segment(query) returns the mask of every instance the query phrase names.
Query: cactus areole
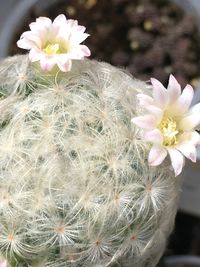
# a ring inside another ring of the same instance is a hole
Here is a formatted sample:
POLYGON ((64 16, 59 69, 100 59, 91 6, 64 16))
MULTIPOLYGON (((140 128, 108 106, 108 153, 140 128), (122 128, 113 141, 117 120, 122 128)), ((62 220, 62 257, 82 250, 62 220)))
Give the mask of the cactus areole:
MULTIPOLYGON (((179 121, 172 116, 166 117, 164 110, 157 125, 152 125, 146 116, 158 116, 155 100, 165 93, 164 101, 166 101, 166 93, 159 83, 153 80, 152 85, 135 79, 126 72, 106 63, 82 58, 89 55, 89 48, 79 45, 88 35, 84 34, 85 28, 76 22, 67 20, 61 15, 52 22, 48 19, 40 18, 31 26, 33 33, 24 34, 19 43, 27 49, 33 49, 29 55, 11 57, 0 62, 0 239, 0 267, 134 267, 155 266, 163 252, 167 238, 172 230, 177 207, 178 196, 180 189, 180 176, 174 177, 177 173, 168 149, 177 151, 177 144, 184 128, 179 127, 179 121), (166 150, 161 160, 155 152, 155 136, 160 130, 159 148, 166 150), (145 118, 146 125, 153 126, 147 132, 143 131, 145 118), (68 37, 69 50, 62 50, 67 42, 63 35, 68 37), (42 40, 44 31, 48 32, 48 41, 42 40), (149 158, 154 158, 154 164, 150 164, 149 158), (72 35, 73 30, 81 35, 72 35), (58 22, 62 20, 62 28, 58 22), (48 30, 53 28, 53 34, 48 30), (64 25, 69 32, 65 31, 64 25)), ((195 129, 200 122, 194 115, 200 110, 197 104, 194 109, 183 114, 191 117, 193 123, 184 141, 192 151, 189 155, 179 151, 183 155, 195 161, 195 146, 199 144, 199 136, 195 129)), ((177 85, 173 76, 170 80, 177 85)), ((180 99, 181 95, 176 95, 176 100, 180 99)), ((172 94, 178 91, 169 89, 172 94)))

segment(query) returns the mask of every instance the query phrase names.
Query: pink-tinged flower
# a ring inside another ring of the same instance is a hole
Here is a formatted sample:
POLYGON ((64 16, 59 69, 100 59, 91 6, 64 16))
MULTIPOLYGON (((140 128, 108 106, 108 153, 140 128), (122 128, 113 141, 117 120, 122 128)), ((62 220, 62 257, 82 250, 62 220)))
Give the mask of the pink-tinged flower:
POLYGON ((67 20, 65 16, 62 14, 55 18, 53 22, 47 17, 40 17, 36 19, 36 22, 33 22, 29 25, 31 30, 23 33, 17 43, 18 47, 25 49, 30 50, 29 57, 31 62, 35 62, 40 61, 41 68, 45 71, 50 71, 56 64, 61 71, 66 72, 70 70, 72 65, 72 59, 76 59, 79 60, 84 58, 90 56, 90 51, 87 46, 81 44, 89 35, 85 31, 86 28, 84 26, 80 26, 76 20, 67 20))
POLYGON ((6 267, 7 265, 7 261, 5 260, 1 261, 0 262, 0 267, 6 267))
POLYGON ((168 87, 167 89, 156 79, 152 78, 151 81, 153 88, 152 97, 145 94, 138 94, 139 104, 149 113, 145 115, 133 118, 131 122, 144 129, 144 134, 143 136, 144 140, 153 144, 148 157, 149 165, 154 166, 160 165, 169 153, 174 171, 176 176, 180 174, 185 162, 184 156, 196 163, 197 150, 196 152, 196 146, 200 144, 200 136, 196 130, 200 122, 200 103, 190 108, 194 93, 193 88, 189 85, 186 86, 181 95, 181 87, 173 75, 170 75, 168 87))

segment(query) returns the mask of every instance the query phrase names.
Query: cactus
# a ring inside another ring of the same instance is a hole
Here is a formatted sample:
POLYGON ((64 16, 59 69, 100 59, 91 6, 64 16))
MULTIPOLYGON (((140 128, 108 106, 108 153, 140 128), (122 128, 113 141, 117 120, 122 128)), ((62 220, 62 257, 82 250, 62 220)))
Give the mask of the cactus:
POLYGON ((155 266, 163 252, 167 238, 172 229, 177 206, 180 178, 175 178, 168 159, 158 167, 150 167, 147 161, 150 145, 140 139, 140 130, 131 122, 131 118, 144 112, 136 100, 136 94, 145 92, 151 94, 150 85, 135 79, 126 72, 106 63, 88 60, 74 61, 72 70, 66 73, 45 73, 29 62, 27 55, 7 58, 0 65, 0 227, 0 254, 8 260, 9 267, 65 267, 130 267, 155 266))

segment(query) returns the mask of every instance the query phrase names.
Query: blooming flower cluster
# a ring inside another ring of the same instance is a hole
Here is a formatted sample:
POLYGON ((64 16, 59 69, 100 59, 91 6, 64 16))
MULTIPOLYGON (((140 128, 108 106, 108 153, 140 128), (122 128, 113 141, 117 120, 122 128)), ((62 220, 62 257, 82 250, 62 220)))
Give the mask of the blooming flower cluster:
POLYGON ((148 142, 152 143, 153 145, 150 151, 148 160, 150 166, 156 166, 162 163, 168 154, 169 154, 174 171, 176 176, 180 174, 184 165, 185 160, 184 156, 196 163, 197 152, 196 151, 196 146, 200 144, 200 136, 196 130, 198 129, 200 122, 200 103, 190 108, 190 107, 194 92, 192 87, 188 85, 184 88, 182 94, 180 85, 172 74, 170 76, 167 90, 157 79, 152 78, 151 81, 153 88, 153 98, 145 94, 137 94, 141 107, 147 110, 148 114, 133 118, 132 122, 144 129, 143 139, 148 142))
POLYGON ((40 17, 36 19, 36 22, 33 22, 29 25, 31 30, 25 32, 21 35, 20 39, 17 43, 18 47, 25 49, 30 50, 29 57, 31 62, 35 62, 40 61, 41 68, 45 71, 50 71, 56 64, 61 71, 66 72, 70 70, 72 66, 72 59, 76 59, 79 60, 84 58, 90 56, 90 51, 87 46, 81 44, 89 35, 85 31, 85 26, 80 26, 76 20, 67 20, 65 16, 62 14, 55 18, 53 22, 48 18, 44 17, 40 17))

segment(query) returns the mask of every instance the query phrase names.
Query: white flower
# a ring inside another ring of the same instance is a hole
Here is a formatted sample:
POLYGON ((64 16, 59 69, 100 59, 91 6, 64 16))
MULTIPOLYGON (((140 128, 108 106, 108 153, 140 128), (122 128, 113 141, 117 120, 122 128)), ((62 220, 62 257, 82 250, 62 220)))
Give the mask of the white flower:
POLYGON ((31 31, 27 31, 23 33, 17 43, 18 47, 25 49, 30 50, 29 57, 31 62, 40 61, 41 68, 45 71, 50 71, 56 64, 61 71, 66 72, 70 70, 72 65, 72 59, 83 59, 86 55, 86 57, 90 56, 90 51, 87 46, 83 45, 79 45, 89 36, 85 31, 85 26, 80 26, 76 20, 67 20, 65 16, 62 14, 55 18, 53 22, 48 18, 44 17, 40 17, 36 19, 36 22, 32 22, 29 26, 30 26, 31 31))
POLYGON ((144 129, 144 140, 153 144, 153 145, 150 151, 148 160, 150 166, 156 166, 162 163, 169 152, 170 159, 176 176, 181 173, 185 161, 184 156, 196 163, 196 154, 197 156, 196 146, 200 144, 200 136, 196 130, 200 122, 200 103, 189 109, 194 94, 193 89, 190 85, 186 86, 181 95, 181 87, 173 75, 170 75, 168 87, 167 89, 156 79, 152 78, 151 81, 153 88, 153 98, 145 94, 138 94, 139 104, 149 112, 146 115, 133 118, 132 122, 144 129))

